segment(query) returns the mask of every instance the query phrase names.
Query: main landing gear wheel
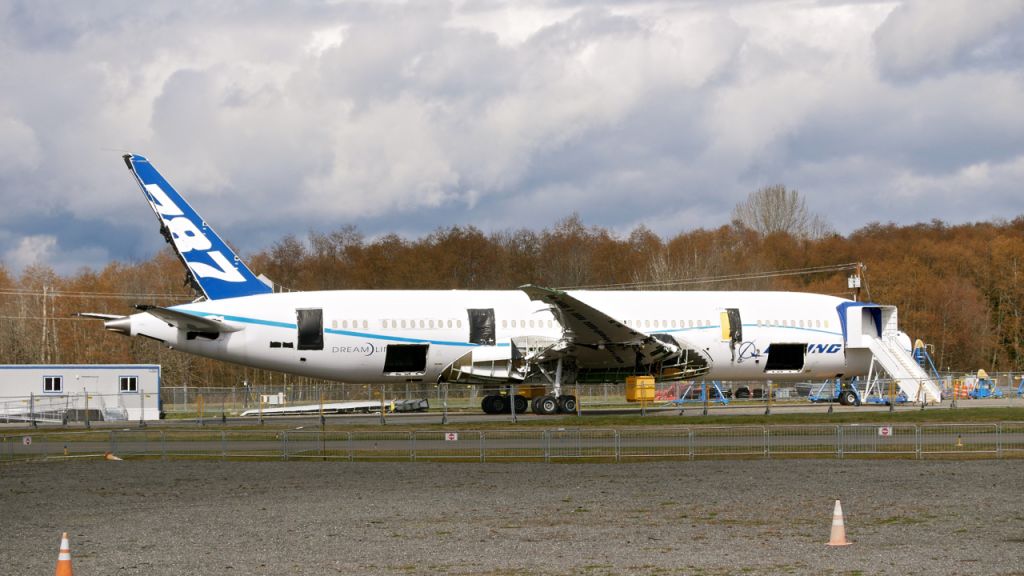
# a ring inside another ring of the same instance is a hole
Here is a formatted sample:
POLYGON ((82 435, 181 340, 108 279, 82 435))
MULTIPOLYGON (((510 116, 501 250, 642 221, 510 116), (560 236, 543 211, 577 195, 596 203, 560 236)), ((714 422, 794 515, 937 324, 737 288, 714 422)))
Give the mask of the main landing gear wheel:
POLYGON ((540 415, 551 415, 557 413, 559 409, 559 404, 555 397, 550 395, 546 395, 534 399, 532 407, 534 413, 540 415))
POLYGON ((564 413, 576 413, 577 401, 575 396, 569 395, 563 395, 558 398, 557 402, 560 411, 564 413))

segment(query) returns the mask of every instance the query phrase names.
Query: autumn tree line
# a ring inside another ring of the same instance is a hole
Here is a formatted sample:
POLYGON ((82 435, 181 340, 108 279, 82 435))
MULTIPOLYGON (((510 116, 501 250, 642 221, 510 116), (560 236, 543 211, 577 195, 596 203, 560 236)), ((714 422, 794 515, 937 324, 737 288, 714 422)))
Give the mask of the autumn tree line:
MULTIPOLYGON (((529 283, 561 288, 709 290, 792 290, 852 297, 846 278, 853 272, 836 264, 863 262, 865 268, 861 298, 898 306, 901 329, 929 344, 940 370, 1024 371, 1024 318, 1024 218, 956 225, 936 221, 911 225, 871 223, 845 236, 835 233, 824 219, 808 212, 798 193, 777 185, 758 190, 734 209, 732 223, 715 228, 684 231, 665 238, 640 225, 626 235, 586 224, 574 214, 543 230, 514 229, 486 233, 471 225, 442 227, 421 238, 411 239, 392 234, 367 239, 355 226, 283 237, 269 248, 246 258, 254 271, 291 290, 394 289, 511 289, 529 283), (814 269, 834 269, 825 273, 802 273, 814 269)), ((285 376, 182 354, 143 338, 129 338, 104 331, 100 322, 73 316, 82 311, 130 314, 134 304, 171 305, 195 298, 184 282, 183 267, 169 247, 143 263, 112 262, 101 270, 85 269, 65 277, 42 265, 31 266, 16 275, 0 262, 0 364, 81 363, 153 363, 162 365, 164 386, 236 386, 244 380, 258 384, 280 383, 285 376)))

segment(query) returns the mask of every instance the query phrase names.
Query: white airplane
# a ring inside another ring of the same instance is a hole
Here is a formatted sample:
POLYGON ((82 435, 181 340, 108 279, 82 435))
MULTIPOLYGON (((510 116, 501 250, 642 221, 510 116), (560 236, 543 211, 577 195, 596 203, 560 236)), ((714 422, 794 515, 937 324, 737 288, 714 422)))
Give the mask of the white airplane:
POLYGON ((531 285, 508 291, 361 290, 278 292, 246 266, 145 157, 128 153, 123 158, 159 219, 161 231, 186 267, 191 283, 201 296, 193 302, 169 307, 137 305, 139 312, 128 316, 88 313, 82 315, 103 319, 108 331, 154 339, 173 349, 253 367, 351 383, 453 382, 485 386, 490 391, 481 402, 484 412, 526 411, 529 403, 523 389, 533 396, 532 409, 537 415, 576 411, 576 399, 564 389, 577 383, 620 382, 629 376, 648 375, 661 382, 703 378, 723 380, 804 381, 868 374, 874 358, 897 382, 910 399, 939 402, 941 392, 908 354, 909 338, 898 330, 896 307, 862 303, 825 295, 792 292, 562 291, 531 285))

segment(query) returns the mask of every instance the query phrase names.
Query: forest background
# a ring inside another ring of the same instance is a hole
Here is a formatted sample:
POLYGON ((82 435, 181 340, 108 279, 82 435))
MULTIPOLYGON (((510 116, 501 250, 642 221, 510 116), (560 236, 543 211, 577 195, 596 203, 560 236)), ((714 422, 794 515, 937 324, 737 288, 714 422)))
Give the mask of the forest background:
MULTIPOLYGON (((761 188, 734 208, 732 223, 715 228, 684 231, 666 239, 641 226, 624 235, 586 224, 574 213, 542 231, 523 229, 485 233, 469 224, 455 224, 414 240, 392 234, 368 239, 351 224, 329 232, 310 231, 305 238, 290 235, 246 259, 252 270, 291 290, 396 289, 513 289, 527 283, 560 288, 644 286, 648 289, 695 290, 790 290, 853 297, 847 283, 849 268, 828 273, 777 275, 772 271, 835 267, 840 264, 861 262, 866 267, 861 298, 898 306, 901 330, 930 344, 933 357, 941 370, 1024 371, 1024 319, 1020 316, 1024 298, 1024 214, 1008 220, 949 225, 937 220, 913 225, 871 223, 845 236, 835 233, 824 219, 809 212, 799 193, 778 185, 761 188)), ((129 338, 104 331, 98 321, 73 316, 80 311, 130 314, 134 304, 168 305, 190 301, 195 296, 183 282, 183 267, 169 247, 143 262, 113 262, 101 270, 84 269, 64 277, 45 266, 33 265, 16 275, 0 262, 0 364, 145 363, 161 364, 164 386, 238 386, 245 382, 274 385, 283 375, 186 355, 141 338, 129 338)))

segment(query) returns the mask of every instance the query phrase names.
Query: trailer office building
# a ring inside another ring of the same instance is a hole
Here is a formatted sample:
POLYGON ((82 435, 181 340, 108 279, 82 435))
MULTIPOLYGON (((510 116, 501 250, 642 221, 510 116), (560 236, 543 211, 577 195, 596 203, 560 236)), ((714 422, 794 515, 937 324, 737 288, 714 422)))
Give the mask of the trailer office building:
POLYGON ((159 420, 161 411, 160 400, 160 385, 161 369, 159 365, 142 364, 110 365, 0 365, 0 421, 25 421, 29 420, 63 422, 85 420, 159 420))

